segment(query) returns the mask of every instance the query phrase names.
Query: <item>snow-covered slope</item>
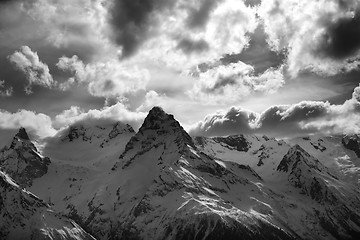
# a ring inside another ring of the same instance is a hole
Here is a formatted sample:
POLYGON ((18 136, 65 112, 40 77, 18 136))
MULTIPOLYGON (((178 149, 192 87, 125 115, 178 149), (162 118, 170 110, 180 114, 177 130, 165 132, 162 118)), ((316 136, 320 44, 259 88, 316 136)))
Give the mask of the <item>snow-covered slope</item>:
MULTIPOLYGON (((328 168, 298 145, 295 145, 289 149, 288 153, 282 159, 277 169, 281 173, 276 176, 278 181, 273 189, 283 189, 289 197, 294 191, 289 185, 297 189, 300 194, 307 196, 314 201, 309 201, 306 197, 302 197, 303 201, 307 203, 307 208, 304 212, 299 214, 296 219, 289 219, 289 226, 296 225, 300 222, 311 225, 312 227, 306 226, 310 233, 316 233, 321 235, 319 237, 342 239, 357 239, 360 235, 360 204, 359 200, 360 193, 357 186, 342 181, 332 174, 328 168), (319 229, 314 228, 315 223, 319 229)), ((292 208, 286 211, 292 212, 292 208)))
POLYGON ((108 172, 118 159, 119 154, 123 151, 128 140, 135 134, 133 129, 128 125, 120 122, 102 121, 95 121, 88 123, 83 123, 71 126, 61 132, 53 138, 48 141, 44 148, 42 153, 52 159, 48 169, 48 173, 40 178, 35 179, 33 184, 30 189, 52 206, 57 210, 74 216, 74 206, 80 206, 76 209, 81 209, 88 212, 86 216, 90 216, 92 212, 97 212, 89 204, 96 191, 100 188, 104 187, 104 183, 108 178, 108 172))
POLYGON ((225 161, 229 161, 249 166, 255 170, 262 178, 269 179, 275 171, 281 159, 286 153, 290 149, 290 145, 283 141, 272 138, 268 138, 267 136, 243 135, 233 135, 235 136, 209 138, 203 137, 195 137, 194 140, 197 147, 201 151, 213 157, 221 159, 225 161))
POLYGON ((154 108, 149 113, 138 133, 130 139, 125 148, 113 160, 117 162, 107 171, 85 165, 86 159, 53 159, 47 174, 35 180, 31 190, 51 203, 53 207, 77 220, 84 228, 100 239, 219 239, 223 238, 234 239, 241 235, 246 239, 293 239, 296 234, 286 228, 284 224, 273 217, 271 209, 266 202, 268 197, 261 188, 262 180, 252 169, 246 166, 214 159, 197 150, 191 138, 174 118, 159 108, 154 108))
POLYGON ((99 121, 100 122, 93 121, 89 123, 82 123, 73 125, 59 133, 53 138, 49 140, 43 150, 43 154, 50 157, 53 161, 71 164, 74 165, 85 165, 90 167, 91 165, 102 169, 107 169, 115 163, 111 162, 107 162, 116 158, 123 149, 128 141, 135 133, 133 129, 130 125, 119 122, 107 121, 99 121))
POLYGON ((35 146, 30 140, 24 128, 20 128, 18 133, 16 134, 11 143, 10 146, 6 146, 1 150, 0 155, 0 169, 5 172, 11 175, 11 177, 23 187, 28 187, 32 185, 33 180, 42 176, 47 173, 48 169, 48 165, 50 164, 50 159, 41 155, 35 146))
POLYGON ((63 216, 52 211, 48 205, 31 193, 21 188, 6 174, 0 171, 0 239, 7 240, 26 240, 33 239, 39 240, 43 239, 64 240, 86 240, 95 239, 87 233, 73 221, 63 216))
MULTIPOLYGON (((33 180, 30 190, 51 205, 55 210, 63 213, 75 220, 87 231, 99 239, 240 239, 341 239, 358 239, 360 231, 360 195, 358 186, 339 175, 323 155, 311 156, 305 148, 267 137, 240 135, 225 137, 210 138, 198 137, 193 140, 172 116, 164 112, 161 108, 155 107, 149 113, 136 135, 131 128, 121 123, 84 123, 75 125, 50 140, 43 150, 42 154, 51 158, 46 174, 33 180)), ((313 146, 310 142, 308 147, 322 153, 327 152, 319 145, 313 146)), ((341 149, 355 153, 341 145, 341 149)))
POLYGON ((203 137, 196 137, 195 142, 198 149, 216 158, 250 166, 265 180, 262 184, 264 192, 270 191, 267 196, 274 199, 267 202, 275 214, 302 238, 311 239, 357 239, 360 231, 359 224, 360 215, 359 198, 360 194, 357 186, 343 178, 338 178, 345 172, 358 180, 354 173, 355 166, 340 168, 338 164, 334 165, 330 162, 338 160, 340 150, 353 154, 341 145, 341 139, 337 141, 337 145, 329 143, 325 144, 325 140, 308 141, 310 137, 295 139, 287 143, 281 140, 272 139, 265 136, 234 135, 236 136, 207 138, 203 137), (312 156, 300 146, 296 144, 301 139, 308 143, 300 142, 320 159, 312 156))
POLYGON ((312 136, 297 138, 288 141, 292 144, 297 144, 299 145, 310 154, 316 158, 325 166, 335 175, 342 179, 342 180, 360 185, 360 157, 356 153, 357 149, 357 145, 359 138, 355 138, 359 135, 350 135, 348 136, 312 136))

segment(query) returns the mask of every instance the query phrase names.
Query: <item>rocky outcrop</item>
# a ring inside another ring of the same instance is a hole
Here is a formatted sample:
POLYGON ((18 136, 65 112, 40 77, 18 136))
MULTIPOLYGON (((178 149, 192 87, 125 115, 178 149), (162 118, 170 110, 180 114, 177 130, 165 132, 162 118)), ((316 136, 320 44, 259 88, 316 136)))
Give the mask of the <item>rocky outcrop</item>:
POLYGON ((26 131, 24 128, 20 128, 18 133, 15 136, 10 146, 2 149, 0 153, 0 169, 8 174, 17 182, 23 187, 27 187, 31 186, 33 180, 42 176, 47 173, 50 162, 49 158, 41 156, 34 144, 30 140, 26 131))

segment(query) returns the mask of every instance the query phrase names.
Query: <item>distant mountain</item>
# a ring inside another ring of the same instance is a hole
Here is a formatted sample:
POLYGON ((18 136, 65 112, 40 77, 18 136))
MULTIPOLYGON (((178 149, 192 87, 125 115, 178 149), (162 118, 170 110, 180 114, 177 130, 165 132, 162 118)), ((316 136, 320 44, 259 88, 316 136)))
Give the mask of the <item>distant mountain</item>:
POLYGON ((50 157, 53 161, 62 163, 75 164, 82 166, 89 167, 89 165, 98 166, 105 170, 110 168, 131 137, 136 133, 130 125, 114 121, 104 121, 100 120, 87 123, 83 123, 72 125, 58 134, 53 138, 49 140, 43 150, 43 154, 50 157))
POLYGON ((297 234, 306 239, 325 239, 329 238, 344 239, 356 239, 360 235, 358 230, 360 211, 359 198, 360 194, 357 184, 359 177, 357 173, 359 159, 343 146, 341 137, 337 138, 311 137, 293 139, 289 141, 293 146, 285 142, 263 136, 239 135, 209 138, 199 137, 194 138, 197 147, 202 151, 214 157, 228 161, 247 164, 253 168, 264 180, 263 189, 267 188, 272 190, 268 198, 273 198, 274 202, 269 204, 274 212, 278 212, 280 218, 292 229, 296 229, 297 234), (349 164, 340 168, 339 164, 335 164, 346 156, 345 152, 352 156, 347 158, 349 164), (310 155, 305 149, 316 155, 320 160, 310 155))
POLYGON ((0 169, 11 175, 11 177, 23 187, 27 187, 31 186, 34 179, 42 176, 47 173, 49 164, 50 164, 50 159, 41 155, 35 146, 30 140, 26 131, 24 128, 20 128, 18 133, 14 137, 10 145, 11 146, 5 146, 0 152, 0 169))
POLYGON ((345 182, 350 182, 359 186, 360 186, 360 157, 356 155, 357 139, 358 141, 357 135, 340 135, 336 136, 316 136, 300 137, 289 140, 291 144, 297 144, 299 145, 310 154, 316 158, 325 166, 330 170, 333 175, 335 175, 345 182))
POLYGON ((197 148, 203 152, 213 157, 232 162, 248 165, 252 168, 264 178, 266 179, 271 178, 282 158, 290 148, 292 146, 281 140, 280 141, 266 136, 244 135, 232 135, 234 136, 209 138, 205 137, 195 137, 194 140, 197 148))
MULTIPOLYGON (((6 174, 0 171, 0 239, 8 240, 35 239, 39 240, 43 239, 66 240, 90 240, 95 239, 87 233, 78 225, 73 221, 51 210, 50 207, 41 200, 31 193, 21 188, 6 174)), ((18 137, 25 140, 24 135, 18 135, 18 137)))
POLYGON ((44 174, 33 178, 29 189, 50 205, 55 211, 60 212, 73 219, 84 229, 99 239, 315 239, 359 239, 360 229, 360 195, 356 170, 360 158, 342 142, 342 137, 333 138, 316 136, 292 139, 287 142, 264 136, 242 135, 209 138, 205 137, 191 138, 175 118, 158 107, 151 109, 137 133, 127 124, 102 120, 78 123, 64 130, 47 142, 41 153, 51 159, 44 174), (339 164, 346 158, 349 164, 339 164))
POLYGON ((355 152, 356 156, 360 158, 360 134, 355 134, 351 135, 347 135, 342 138, 342 142, 345 148, 349 149, 355 152))

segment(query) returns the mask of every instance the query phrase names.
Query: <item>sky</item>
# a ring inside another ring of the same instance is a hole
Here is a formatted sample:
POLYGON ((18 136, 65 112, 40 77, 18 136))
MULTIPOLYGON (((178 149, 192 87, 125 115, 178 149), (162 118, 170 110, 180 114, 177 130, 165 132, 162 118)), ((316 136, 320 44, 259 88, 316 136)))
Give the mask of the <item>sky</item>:
POLYGON ((276 137, 286 137, 311 134, 341 134, 360 133, 360 0, 146 0, 0 0, 0 132, 3 138, 22 126, 38 139, 50 137, 72 124, 89 119, 103 120, 108 119, 123 121, 138 129, 150 109, 154 106, 161 106, 165 111, 174 115, 191 135, 216 136, 242 133, 249 134, 264 134, 276 137))

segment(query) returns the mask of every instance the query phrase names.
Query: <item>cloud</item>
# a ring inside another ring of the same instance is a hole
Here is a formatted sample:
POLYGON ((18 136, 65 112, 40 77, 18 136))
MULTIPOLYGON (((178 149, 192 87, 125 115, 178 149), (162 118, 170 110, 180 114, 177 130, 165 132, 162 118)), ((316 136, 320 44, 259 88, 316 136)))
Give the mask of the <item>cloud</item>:
POLYGON ((209 20, 211 13, 220 1, 218 0, 205 0, 201 1, 197 1, 199 2, 199 6, 191 8, 190 7, 189 14, 187 21, 187 26, 190 28, 201 28, 205 26, 209 20))
POLYGON ((251 133, 254 126, 252 126, 257 118, 257 114, 248 110, 243 109, 239 107, 232 107, 227 111, 221 111, 206 116, 203 121, 201 121, 196 124, 189 129, 189 134, 196 136, 200 135, 205 136, 218 136, 229 135, 237 133, 251 133))
POLYGON ((177 47, 183 51, 184 53, 189 54, 193 53, 193 52, 197 53, 201 52, 206 51, 209 49, 209 44, 205 41, 202 39, 198 40, 194 40, 196 41, 187 38, 183 38, 185 39, 180 40, 177 47))
POLYGON ((15 2, 17 0, 0 0, 0 4, 4 4, 12 2, 15 2))
POLYGON ((50 74, 48 65, 40 61, 40 60, 36 52, 34 52, 27 46, 22 46, 19 51, 17 51, 8 57, 9 60, 14 66, 25 74, 28 81, 28 83, 25 87, 26 94, 32 94, 32 85, 37 85, 42 86, 48 88, 52 88, 55 83, 51 74, 50 74))
POLYGON ((151 30, 152 26, 156 26, 158 23, 155 18, 155 13, 164 9, 168 5, 172 5, 168 1, 160 0, 150 0, 146 1, 138 0, 120 0, 116 1, 113 1, 109 7, 110 15, 109 19, 115 33, 115 40, 122 48, 122 57, 127 57, 135 53, 139 46, 143 42, 151 35, 151 30))
POLYGON ((360 102, 360 84, 359 86, 355 88, 353 94, 352 93, 352 98, 355 102, 355 100, 358 102, 360 102))
POLYGON ((0 96, 3 97, 8 97, 12 96, 13 92, 13 88, 11 87, 6 88, 5 85, 4 87, 5 82, 4 80, 0 80, 0 96))
POLYGON ((265 30, 268 36, 268 41, 273 49, 280 52, 287 51, 287 63, 289 71, 292 77, 296 77, 300 72, 309 71, 322 75, 329 76, 351 71, 355 69, 359 69, 360 46, 359 41, 360 28, 359 5, 359 1, 340 1, 336 0, 324 1, 302 1, 292 0, 286 1, 270 0, 262 2, 258 12, 264 24, 265 30))
POLYGON ((213 102, 222 104, 227 103, 234 103, 253 93, 258 92, 269 94, 273 94, 284 85, 283 68, 281 65, 278 69, 269 68, 261 74, 257 75, 254 74, 254 68, 240 61, 239 62, 216 66, 204 71, 199 70, 198 77, 198 81, 194 84, 193 89, 188 92, 188 93, 193 99, 205 102, 213 102))
POLYGON ((228 111, 218 112, 207 116, 201 121, 191 127, 189 131, 191 135, 196 135, 215 136, 244 133, 261 134, 267 134, 276 137, 285 137, 306 134, 331 134, 358 133, 360 130, 360 116, 359 87, 355 88, 352 98, 339 105, 333 105, 328 102, 316 101, 303 101, 299 103, 291 105, 282 105, 272 106, 260 114, 237 107, 231 107, 228 111))
POLYGON ((24 110, 23 109, 11 114, 9 111, 0 110, 0 128, 5 129, 17 129, 21 127, 25 127, 30 133, 41 138, 44 138, 49 136, 53 136, 57 132, 52 126, 52 122, 50 117, 44 114, 40 113, 36 113, 32 111, 24 110))
POLYGON ((133 93, 141 89, 145 89, 147 83, 149 79, 149 74, 147 71, 134 66, 125 65, 117 60, 111 60, 104 62, 98 62, 85 64, 75 55, 70 58, 64 56, 60 58, 56 65, 60 70, 71 72, 74 76, 59 86, 65 90, 75 83, 84 84, 87 86, 90 93, 95 96, 106 97, 114 97, 121 96, 128 93, 133 93))
POLYGON ((174 99, 170 99, 165 95, 167 94, 160 94, 155 91, 151 90, 150 91, 146 93, 145 98, 141 105, 135 110, 138 112, 146 112, 151 110, 154 106, 158 106, 161 107, 166 110, 167 109, 171 109, 171 105, 175 103, 171 101, 174 99))
POLYGON ((145 32, 146 36, 140 36, 136 47, 142 50, 132 57, 140 61, 147 60, 153 61, 165 66, 181 72, 185 72, 189 69, 205 62, 210 62, 218 60, 225 54, 229 54, 241 52, 247 45, 249 41, 248 34, 254 31, 257 25, 256 10, 253 8, 245 6, 242 1, 230 0, 208 0, 194 1, 176 0, 160 8, 156 4, 151 8, 146 13, 140 24, 134 26, 147 29, 145 32))
POLYGON ((127 109, 125 105, 119 102, 111 106, 106 106, 101 109, 92 109, 85 111, 80 108, 76 106, 72 106, 70 109, 66 110, 55 116, 53 123, 53 126, 58 129, 66 127, 77 122, 84 121, 99 120, 108 120, 110 119, 116 121, 121 121, 130 124, 134 129, 138 129, 142 123, 147 114, 148 113, 142 112, 133 112, 127 109))
POLYGON ((1 41, 0 45, 5 48, 12 49, 22 45, 26 45, 36 47, 39 53, 45 52, 49 54, 45 57, 57 59, 60 53, 80 56, 84 61, 88 62, 109 57, 110 56, 116 58, 118 54, 118 47, 114 45, 109 37, 111 30, 107 20, 108 16, 108 12, 105 1, 101 0, 86 1, 82 0, 77 1, 65 0, 61 1, 47 0, 32 0, 26 1, 20 0, 16 1, 11 4, 6 4, 0 8, 0 26, 2 34, 0 36, 1 41))

